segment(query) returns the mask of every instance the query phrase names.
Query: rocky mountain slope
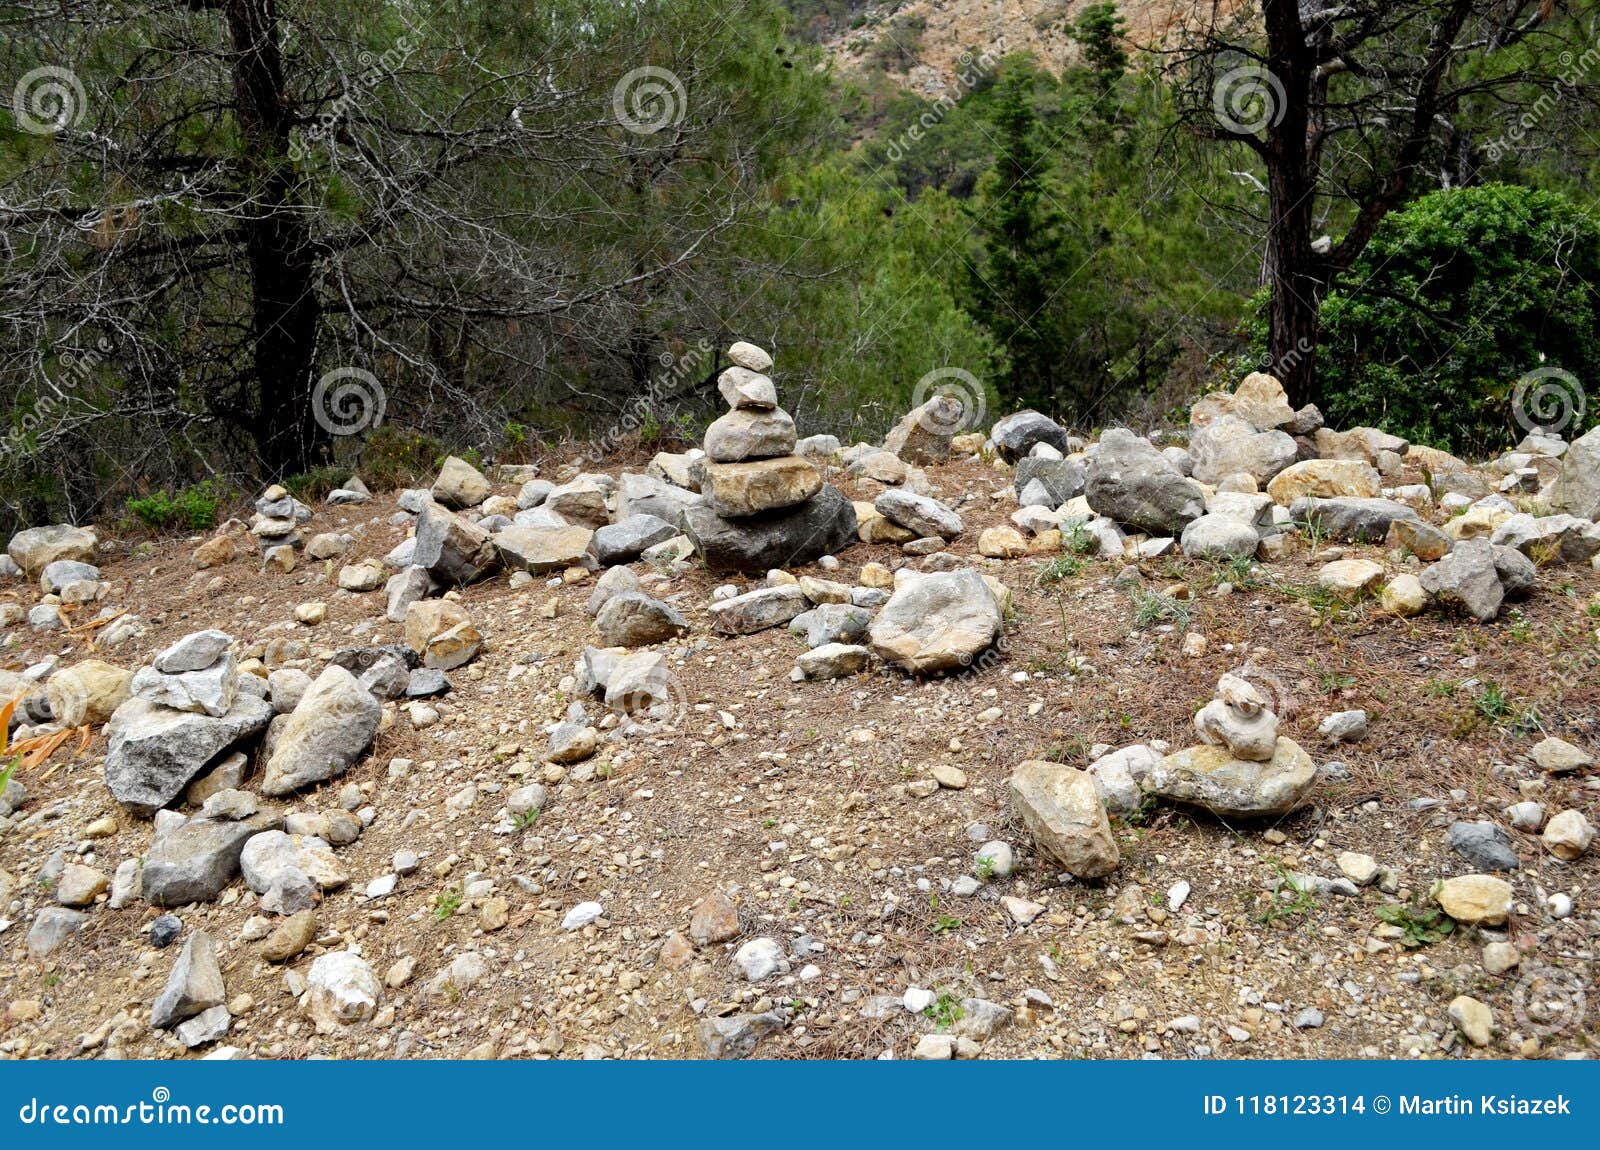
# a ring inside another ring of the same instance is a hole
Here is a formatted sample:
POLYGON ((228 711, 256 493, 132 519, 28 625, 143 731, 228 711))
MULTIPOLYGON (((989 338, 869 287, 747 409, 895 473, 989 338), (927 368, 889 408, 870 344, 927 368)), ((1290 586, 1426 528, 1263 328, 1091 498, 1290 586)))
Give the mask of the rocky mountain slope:
MULTIPOLYGON (((956 85, 959 77, 981 67, 986 53, 995 59, 1011 53, 1030 53, 1045 68, 1056 72, 1079 58, 1080 51, 1068 32, 1074 21, 1094 0, 1016 0, 1002 4, 993 0, 907 0, 901 4, 868 5, 850 18, 817 25, 829 54, 845 73, 881 69, 888 77, 930 97, 956 85)), ((1172 0, 1119 0, 1118 9, 1126 22, 1126 37, 1136 59, 1140 49, 1167 43, 1183 22, 1213 16, 1212 5, 1197 6, 1172 0)), ((1239 7, 1237 0, 1224 0, 1215 10, 1225 15, 1239 7)))
POLYGON ((312 507, 275 488, 214 535, 137 541, 84 527, 40 526, 12 539, 0 597, 14 769, 0 804, 0 1052, 7 1057, 1264 1057, 1587 1056, 1593 1049, 1600 729, 1600 431, 1570 443, 1538 434, 1482 467, 1367 429, 1332 432, 1262 375, 1195 405, 1187 435, 1148 438, 1115 428, 1090 445, 1032 412, 980 429, 960 394, 929 398, 878 447, 799 438, 762 350, 738 344, 704 453, 548 459, 487 474, 450 459, 430 489, 371 494, 356 481, 312 507))

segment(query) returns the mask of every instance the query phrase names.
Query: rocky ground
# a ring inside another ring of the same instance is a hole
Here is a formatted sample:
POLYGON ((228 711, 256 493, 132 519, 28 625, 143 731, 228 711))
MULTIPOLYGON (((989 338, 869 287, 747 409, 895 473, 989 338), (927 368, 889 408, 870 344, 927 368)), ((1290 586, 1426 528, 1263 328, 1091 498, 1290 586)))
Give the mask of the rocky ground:
MULTIPOLYGON (((0 1051, 7 1057, 1257 1057, 1585 1057, 1596 1047, 1597 860, 1600 579, 1583 531, 1546 524, 1564 463, 1537 451, 1468 473, 1490 489, 1461 502, 1427 450, 1365 438, 1339 480, 1272 455, 1282 444, 1322 468, 1351 446, 1221 398, 1176 453, 1106 435, 1085 454, 1061 432, 967 437, 890 437, 900 457, 804 441, 770 467, 663 456, 651 470, 734 500, 776 500, 834 518, 830 488, 855 501, 854 543, 771 576, 714 571, 672 532, 604 582, 627 605, 590 616, 600 577, 592 528, 621 516, 608 485, 644 460, 548 458, 532 472, 482 474, 452 462, 431 493, 347 493, 309 509, 270 491, 250 522, 189 539, 52 538, 10 549, 29 574, 0 580, 6 698, 21 694, 12 737, 23 754, 0 809, 0 1051), (804 621, 843 643, 795 676, 808 647, 782 612, 833 600, 840 610, 804 621), (642 654, 642 700, 583 691, 642 654), (1272 497, 1226 523, 1254 470, 1272 497), (780 624, 744 633, 730 618, 777 610, 780 624), (173 843, 207 835, 207 872, 173 843), (445 567, 483 566, 442 596, 445 567), (1139 519, 1177 515, 1170 537, 1139 519), (872 631, 850 633, 857 603, 872 631)), ((728 403, 748 423, 777 402, 736 382, 728 403)))

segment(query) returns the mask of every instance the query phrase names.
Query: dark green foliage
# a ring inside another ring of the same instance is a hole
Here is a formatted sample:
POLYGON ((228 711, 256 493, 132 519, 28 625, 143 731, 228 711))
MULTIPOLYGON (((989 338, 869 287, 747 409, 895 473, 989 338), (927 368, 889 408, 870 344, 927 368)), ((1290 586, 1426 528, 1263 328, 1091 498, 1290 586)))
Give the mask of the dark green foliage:
POLYGON ((130 498, 126 504, 127 510, 152 532, 208 530, 216 524, 220 509, 231 495, 225 486, 216 480, 208 480, 178 490, 174 495, 163 489, 142 497, 130 498))
POLYGON ((1012 362, 1006 389, 1008 400, 1047 410, 1059 409, 1057 398, 1065 383, 1058 375, 1064 366, 1065 333, 1046 310, 1076 259, 1056 205, 1045 186, 1051 171, 1032 98, 1033 70, 1014 68, 1002 82, 991 118, 997 142, 995 158, 980 193, 977 209, 985 234, 985 258, 973 275, 972 291, 977 315, 1006 348, 1012 362))
POLYGON ((1560 194, 1507 185, 1493 185, 1432 193, 1389 217, 1341 287, 1329 294, 1322 311, 1324 342, 1318 357, 1328 420, 1332 426, 1375 425, 1421 442, 1478 455, 1501 451, 1524 434, 1513 413, 1513 397, 1519 377, 1538 368, 1563 368, 1586 386, 1591 420, 1600 404, 1600 223, 1560 194))

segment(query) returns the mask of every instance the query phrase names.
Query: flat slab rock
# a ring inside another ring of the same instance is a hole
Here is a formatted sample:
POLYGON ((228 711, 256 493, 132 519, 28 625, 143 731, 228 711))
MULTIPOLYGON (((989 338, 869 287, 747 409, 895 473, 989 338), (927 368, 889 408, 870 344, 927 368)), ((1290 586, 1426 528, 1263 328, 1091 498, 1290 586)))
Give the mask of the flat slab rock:
POLYGON ((226 715, 219 717, 167 709, 135 697, 119 706, 108 724, 109 746, 104 768, 106 784, 115 799, 134 812, 147 815, 170 804, 224 752, 264 731, 274 714, 269 702, 241 692, 226 715))
POLYGON ((1271 761, 1254 762, 1237 759, 1224 746, 1200 745, 1171 754, 1152 767, 1145 784, 1155 794, 1166 799, 1200 807, 1223 817, 1251 817, 1286 814, 1303 805, 1316 781, 1316 767, 1308 754, 1295 741, 1280 735, 1271 761))

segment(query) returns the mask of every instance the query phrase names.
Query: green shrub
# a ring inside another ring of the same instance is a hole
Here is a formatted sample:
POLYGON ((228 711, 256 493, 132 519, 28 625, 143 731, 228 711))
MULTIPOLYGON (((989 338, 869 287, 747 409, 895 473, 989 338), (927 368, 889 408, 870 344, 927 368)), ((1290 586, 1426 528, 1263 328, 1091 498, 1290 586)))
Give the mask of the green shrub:
POLYGON ((288 477, 283 480, 283 485, 290 493, 303 502, 319 501, 348 481, 354 473, 348 467, 326 466, 288 477))
MULTIPOLYGON (((1490 185, 1431 193, 1386 219, 1362 257, 1324 303, 1318 362, 1324 413, 1331 426, 1374 425, 1417 441, 1479 456, 1499 452, 1525 434, 1512 408, 1519 378, 1538 368, 1564 368, 1587 390, 1587 403, 1567 402, 1564 411, 1585 407, 1592 423, 1600 402, 1600 222, 1559 194, 1508 185, 1490 185)), ((1564 409, 1558 399, 1555 408, 1530 412, 1541 425, 1564 409)), ((1570 438, 1584 429, 1570 421, 1559 431, 1570 438)))
POLYGON ((151 531, 206 531, 216 524, 220 509, 230 496, 228 489, 219 481, 213 479, 179 489, 175 495, 163 488, 146 496, 127 499, 126 509, 151 531))
POLYGON ((391 490, 415 485, 425 480, 430 484, 438 469, 438 463, 447 453, 441 442, 433 436, 413 430, 405 430, 391 424, 386 424, 375 429, 362 448, 357 470, 372 490, 391 490))

